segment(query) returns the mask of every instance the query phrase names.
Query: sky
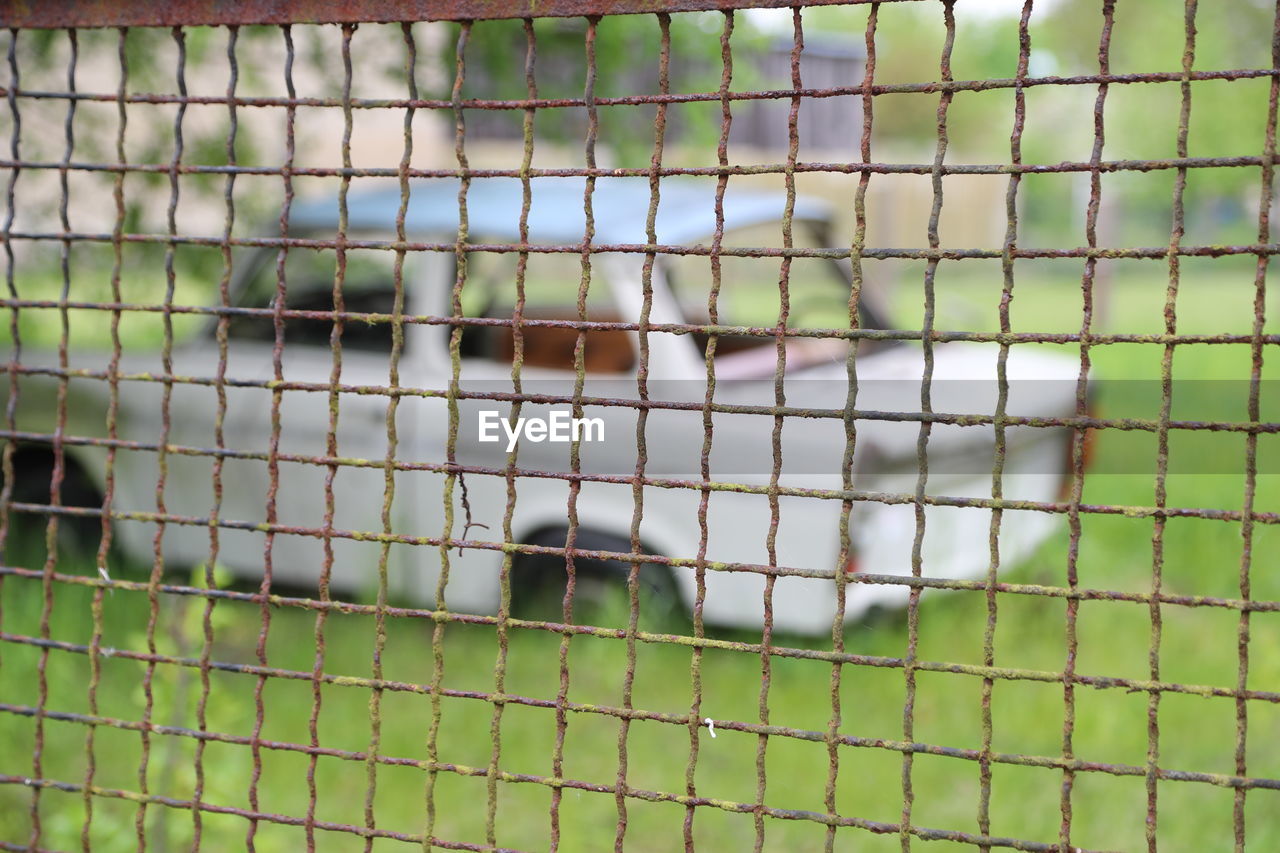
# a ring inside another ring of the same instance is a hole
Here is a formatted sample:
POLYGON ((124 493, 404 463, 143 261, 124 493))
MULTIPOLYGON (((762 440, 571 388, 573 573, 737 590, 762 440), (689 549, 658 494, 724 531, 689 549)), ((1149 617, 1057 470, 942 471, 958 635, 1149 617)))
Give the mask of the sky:
MULTIPOLYGON (((957 13, 968 15, 977 15, 986 17, 1009 16, 1020 16, 1023 5, 1023 0, 958 0, 956 7, 957 13)), ((1034 13, 1044 13, 1057 4, 1061 0, 1036 0, 1034 7, 1034 13)))
MULTIPOLYGON (((957 0, 956 11, 958 16, 990 18, 1005 16, 1011 17, 1020 15, 1025 0, 957 0)), ((790 7, 776 9, 751 9, 743 11, 756 25, 765 30, 790 32, 792 25, 792 13, 790 7)), ((1042 14, 1058 4, 1062 0, 1036 0, 1034 7, 1034 14, 1042 14)))

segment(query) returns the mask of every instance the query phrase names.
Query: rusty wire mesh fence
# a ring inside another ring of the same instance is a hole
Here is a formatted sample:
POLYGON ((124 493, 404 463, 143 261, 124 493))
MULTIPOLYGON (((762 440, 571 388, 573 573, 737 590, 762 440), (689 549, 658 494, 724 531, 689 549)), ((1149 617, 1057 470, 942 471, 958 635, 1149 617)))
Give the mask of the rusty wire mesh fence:
POLYGON ((1265 351, 1280 341, 1267 318, 1280 39, 1275 11, 1242 1, 1230 13, 1134 0, 1022 4, 1000 20, 963 3, 889 1, 763 11, 772 2, 374 3, 354 14, 327 3, 6 5, 4 296, 7 341, 0 546, 0 849, 671 849, 1202 849, 1280 844, 1278 583, 1272 578, 1280 500, 1269 470, 1265 351), (528 425, 557 405, 574 429, 559 445, 528 425), (1203 121, 1219 100, 1240 123, 1223 148, 1203 121), (999 48, 1001 76, 965 52, 978 31, 999 48), (1163 33, 1172 49, 1136 60, 1133 45, 1163 33), (1107 133, 1145 104, 1160 121, 1107 133), (1040 39, 1058 44, 1057 65, 1038 65, 1040 39), (786 80, 769 78, 765 56, 785 56, 786 80), (1231 51, 1197 50, 1226 31, 1231 51))

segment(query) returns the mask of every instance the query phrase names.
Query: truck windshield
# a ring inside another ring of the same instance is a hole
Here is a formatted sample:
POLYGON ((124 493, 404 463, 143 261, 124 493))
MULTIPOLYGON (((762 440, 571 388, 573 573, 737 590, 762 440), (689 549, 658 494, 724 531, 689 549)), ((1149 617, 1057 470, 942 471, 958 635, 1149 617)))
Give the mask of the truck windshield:
MULTIPOLYGON (((582 282, 581 258, 577 253, 529 253, 524 274, 524 318, 536 323, 521 326, 523 365, 573 371, 579 330, 571 326, 543 325, 537 321, 579 321, 578 297, 582 282)), ((465 317, 511 319, 517 300, 517 253, 474 252, 468 256, 466 280, 461 295, 462 313, 465 317)), ((623 373, 634 367, 636 355, 629 332, 592 328, 584 333, 584 368, 591 373, 623 373)), ((465 326, 461 345, 463 355, 509 364, 513 361, 515 340, 511 326, 465 326)), ((622 320, 601 266, 597 264, 587 289, 585 303, 587 320, 594 322, 618 322, 622 320)))
MULTIPOLYGON (((341 338, 343 349, 389 355, 392 347, 392 324, 388 316, 394 312, 395 294, 393 268, 395 253, 381 250, 347 250, 345 269, 341 288, 343 313, 365 315, 388 315, 381 317, 346 317, 341 338)), ((310 346, 329 348, 336 306, 333 294, 338 265, 336 251, 293 248, 287 254, 285 266, 285 310, 292 312, 320 312, 316 315, 290 314, 284 318, 285 347, 310 346)), ((229 337, 235 340, 271 343, 275 341, 274 317, 268 313, 275 310, 278 279, 276 262, 277 250, 268 248, 255 256, 253 265, 234 298, 236 307, 257 309, 265 313, 232 316, 228 329, 229 337)))
MULTIPOLYGON (((781 314, 781 258, 725 254, 720 256, 720 288, 715 301, 717 325, 776 328, 781 314)), ((845 268, 831 258, 793 257, 787 278, 788 299, 786 325, 790 329, 848 329, 850 284, 845 268)), ((688 323, 705 324, 711 323, 710 304, 713 279, 711 260, 707 255, 664 255, 669 284, 688 323)), ((726 249, 769 249, 782 247, 780 223, 774 223, 726 232, 722 245, 726 249)), ((776 340, 768 335, 717 335, 716 357, 764 346, 774 348, 776 340)), ((797 222, 793 234, 793 246, 800 249, 823 248, 814 223, 797 222)), ((882 328, 867 304, 859 307, 862 326, 882 328)), ((705 332, 693 334, 704 353, 709 339, 705 332)))

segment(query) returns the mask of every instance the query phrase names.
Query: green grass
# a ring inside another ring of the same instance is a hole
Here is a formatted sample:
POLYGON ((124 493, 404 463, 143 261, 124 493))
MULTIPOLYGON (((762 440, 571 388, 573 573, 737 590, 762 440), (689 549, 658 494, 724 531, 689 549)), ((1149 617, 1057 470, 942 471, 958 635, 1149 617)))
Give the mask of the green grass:
MULTIPOLYGON (((1233 688, 1237 682, 1239 612, 1225 608, 1164 606, 1160 678, 1188 685, 1233 688)), ((1164 530, 1163 587, 1169 594, 1238 597, 1242 541, 1239 523, 1173 518, 1164 530)), ((1158 707, 1162 769, 1233 774, 1237 711, 1234 700, 1164 693, 1158 707)), ((1119 688, 1075 688, 1074 754, 1085 761, 1145 766, 1148 747, 1148 696, 1119 688)), ((1150 608, 1138 603, 1087 601, 1079 605, 1077 673, 1131 679, 1149 678, 1150 608)), ((1151 589, 1153 520, 1123 515, 1085 515, 1079 549, 1079 584, 1088 588, 1143 592, 1151 589)), ((1081 771, 1072 794, 1074 845, 1127 851, 1145 845, 1145 778, 1081 771)), ((1239 510, 1244 499, 1243 437, 1174 435, 1171 468, 1169 483, 1169 505, 1239 510)), ((1061 756, 1064 706, 1061 683, 1020 679, 995 682, 991 747, 998 753, 1061 756)), ((1002 593, 995 636, 997 666, 1060 673, 1067 658, 1063 599, 1002 593)), ((1048 842, 1058 838, 1061 770, 996 763, 991 794, 991 833, 1048 842)), ((1223 850, 1232 839, 1232 789, 1202 783, 1160 780, 1158 836, 1164 850, 1223 850)), ((915 741, 970 750, 982 747, 980 677, 923 671, 916 676, 915 741)), ((964 758, 918 755, 913 760, 914 824, 976 833, 980 767, 964 758)), ((919 613, 919 660, 981 665, 988 606, 981 591, 925 595, 919 613)), ((902 812, 902 754, 878 747, 841 747, 836 801, 839 813, 892 824, 902 812)), ((1148 433, 1108 431, 1099 436, 1095 469, 1086 481, 1085 502, 1152 506, 1155 441, 1148 433)), ((844 666, 842 733, 901 742, 905 680, 900 667, 844 666)), ((1248 265, 1218 262, 1225 275, 1189 277, 1179 304, 1182 331, 1249 331, 1252 280, 1248 265)), ((780 809, 823 811, 828 759, 825 744, 777 736, 767 740, 767 804, 780 809)), ((768 703, 771 724, 823 733, 830 717, 830 664, 774 657, 768 703)), ((1147 381, 1103 384, 1101 415, 1156 417, 1160 346, 1103 346, 1092 351, 1096 377, 1147 381)), ((642 720, 629 726, 627 782, 637 789, 683 794, 690 742, 685 726, 642 720)), ((698 796, 749 804, 755 800, 757 736, 726 731, 711 740, 703 730, 695 777, 698 796)), ((757 722, 761 659, 716 648, 701 656, 702 716, 757 722)), ((648 711, 681 716, 690 710, 692 651, 684 645, 638 645, 633 704, 648 711)), ((569 700, 599 707, 620 706, 627 655, 620 641, 579 636, 569 646, 569 700)), ((551 776, 556 727, 554 710, 507 704, 502 712, 500 766, 508 773, 551 776)), ((618 718, 603 713, 572 712, 564 741, 564 777, 612 785, 618 773, 618 718)), ((441 699, 440 762, 482 769, 491 761, 494 706, 479 698, 441 699)), ((484 845, 488 784, 485 778, 442 770, 435 779, 436 836, 484 845)), ((548 847, 550 787, 526 782, 499 782, 496 843, 535 850, 548 847)), ((506 692, 545 701, 557 696, 559 635, 512 630, 506 669, 506 692)), ((444 636, 445 687, 462 691, 492 692, 498 647, 492 627, 449 625, 444 636)), ((1015 329, 1068 330, 1078 323, 1079 281, 1065 274, 1028 277, 1014 302, 1015 329)), ((370 744, 370 689, 336 683, 322 687, 318 741, 327 748, 364 752, 370 744)), ((379 828, 414 834, 424 829, 427 773, 416 766, 378 766, 375 812, 379 828)), ((424 760, 433 704, 423 693, 387 691, 382 694, 381 755, 424 760)), ((611 847, 618 818, 613 794, 566 789, 561 805, 562 849, 592 851, 611 847)), ((326 756, 316 762, 317 818, 363 825, 367 770, 363 761, 326 756)), ((1114 280, 1108 327, 1129 331, 1161 331, 1164 278, 1159 263, 1114 280)), ((263 748, 259 809, 296 817, 306 814, 308 758, 300 753, 263 748)), ((313 689, 310 681, 269 678, 264 689, 263 739, 306 744, 313 689)), ((432 622, 388 619, 384 677, 411 685, 432 680, 432 622)), ((371 616, 334 613, 326 625, 326 673, 368 678, 376 629, 371 616)), ((212 742, 204 752, 205 802, 246 809, 253 766, 248 746, 212 742)), ((215 672, 209 677, 208 730, 245 738, 255 726, 254 675, 215 672)), ((315 614, 298 608, 272 608, 267 653, 271 666, 309 674, 315 662, 315 614)), ((967 305, 975 328, 993 329, 999 270, 966 278, 938 278, 939 313, 959 328, 967 305)), ((682 847, 683 806, 628 798, 627 850, 663 851, 682 847)), ((151 792, 186 800, 195 788, 193 739, 154 734, 147 781, 151 792)), ((96 785, 137 792, 141 739, 136 732, 103 726, 95 732, 96 785)), ((220 602, 214 610, 214 660, 254 663, 261 611, 249 602, 220 602)), ((154 721, 193 728, 201 687, 198 669, 161 666, 154 671, 154 721)), ((103 659, 98 714, 125 721, 142 718, 144 664, 112 657, 103 659)), ((147 593, 119 590, 103 598, 103 647, 146 650, 147 593)), ((160 653, 199 657, 202 602, 161 596, 155 640, 160 653)), ((87 726, 46 719, 42 774, 49 779, 84 781, 87 726)), ((87 656, 52 650, 47 659, 48 709, 88 714, 87 656)), ((1249 702, 1248 773, 1280 779, 1280 708, 1270 702, 1249 702)), ((1178 379, 1247 379, 1248 347, 1186 346, 1174 358, 1178 379)), ((1252 618, 1248 687, 1280 691, 1280 614, 1257 613, 1252 618)), ((0 645, 0 702, 37 705, 40 652, 25 644, 0 645)), ((699 850, 751 849, 753 817, 705 806, 696 810, 692 831, 699 850)), ((1191 383, 1178 388, 1174 416, 1244 420, 1244 397, 1225 384, 1191 383)), ((46 791, 40 799, 44 847, 77 849, 84 814, 81 794, 46 791)), ((909 631, 898 612, 847 627, 847 651, 894 659, 905 654, 909 631)), ((95 851, 134 850, 135 803, 97 796, 90 831, 95 851)), ((50 635, 71 644, 90 642, 92 588, 56 584, 50 635)), ((4 632, 39 636, 43 599, 39 581, 10 577, 0 591, 4 632)), ((1005 573, 1008 581, 1065 586, 1068 538, 1065 524, 1029 561, 1005 573)), ((34 720, 0 713, 0 773, 32 775, 34 720)), ((1249 849, 1280 849, 1280 793, 1254 789, 1246 806, 1249 849)), ((1280 530, 1264 523, 1253 530, 1253 598, 1280 600, 1280 579, 1273 570, 1280 530)), ((191 843, 191 813, 156 805, 146 810, 151 849, 183 849, 191 843)), ((822 850, 825 828, 813 822, 769 819, 765 850, 822 850)), ((0 784, 0 840, 23 843, 28 833, 29 790, 0 784)), ((238 849, 249 824, 241 817, 208 814, 203 817, 205 850, 238 849)), ((1270 437, 1263 437, 1255 507, 1280 512, 1280 478, 1270 437)), ((303 830, 263 822, 257 834, 258 850, 298 850, 303 830)), ((898 850, 898 838, 841 829, 837 849, 898 850)), ((361 849, 355 837, 320 832, 321 850, 361 849)), ((831 642, 776 636, 778 645, 824 649, 831 642)), ((919 286, 903 282, 894 297, 918 308, 919 286)), ((948 842, 916 843, 921 850, 960 848, 948 842)), ((1264 416, 1275 421, 1274 400, 1264 394, 1264 416)), ((404 849, 404 844, 379 841, 377 850, 404 849)), ((717 634, 718 638, 751 641, 750 634, 717 634)))

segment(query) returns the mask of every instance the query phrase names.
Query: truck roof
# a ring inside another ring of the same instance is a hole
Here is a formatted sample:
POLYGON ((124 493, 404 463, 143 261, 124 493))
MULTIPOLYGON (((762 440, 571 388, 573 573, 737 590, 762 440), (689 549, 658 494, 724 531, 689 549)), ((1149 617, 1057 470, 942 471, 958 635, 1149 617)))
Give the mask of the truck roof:
MULTIPOLYGON (((658 243, 670 245, 693 244, 711 237, 715 230, 715 178, 665 178, 661 180, 655 229, 658 243)), ((530 244, 579 244, 585 233, 584 198, 586 180, 582 177, 531 177, 531 206, 527 223, 530 244)), ((650 190, 648 177, 597 177, 592 197, 595 244, 645 244, 650 190)), ((472 177, 466 197, 470 241, 518 241, 524 188, 519 177, 472 177)), ((410 180, 405 232, 418 238, 455 238, 459 227, 458 178, 410 180)), ((725 230, 781 221, 787 199, 783 193, 745 190, 728 181, 723 208, 725 230)), ((399 186, 350 194, 347 199, 348 231, 395 233, 400 200, 399 186)), ((293 230, 330 232, 338 230, 338 201, 335 196, 294 205, 289 221, 293 230)), ((830 221, 831 209, 823 200, 797 195, 793 215, 798 220, 830 221)))

